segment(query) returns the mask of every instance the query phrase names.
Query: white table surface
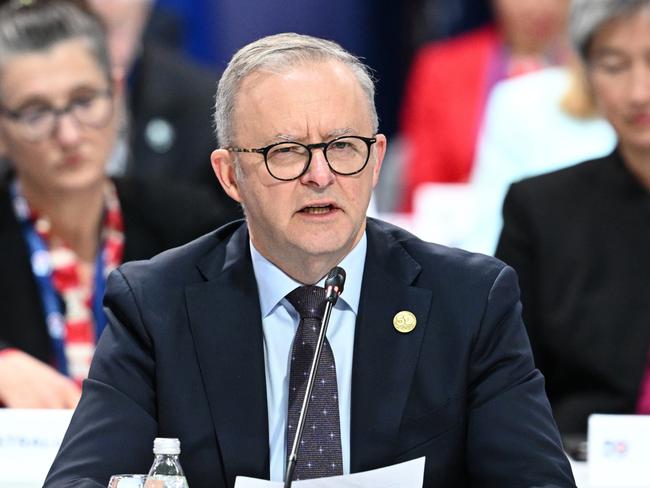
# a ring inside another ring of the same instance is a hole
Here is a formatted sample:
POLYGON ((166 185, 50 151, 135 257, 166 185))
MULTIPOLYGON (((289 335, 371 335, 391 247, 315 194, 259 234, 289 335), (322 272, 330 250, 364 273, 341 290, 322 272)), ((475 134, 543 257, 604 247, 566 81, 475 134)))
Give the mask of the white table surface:
MULTIPOLYGON (((632 488, 627 485, 609 485, 605 486, 601 485, 595 485, 590 482, 589 476, 588 467, 586 462, 582 462, 570 460, 576 484, 578 488, 593 488, 597 486, 597 488, 632 488)), ((650 475, 648 479, 647 487, 650 488, 650 475)))

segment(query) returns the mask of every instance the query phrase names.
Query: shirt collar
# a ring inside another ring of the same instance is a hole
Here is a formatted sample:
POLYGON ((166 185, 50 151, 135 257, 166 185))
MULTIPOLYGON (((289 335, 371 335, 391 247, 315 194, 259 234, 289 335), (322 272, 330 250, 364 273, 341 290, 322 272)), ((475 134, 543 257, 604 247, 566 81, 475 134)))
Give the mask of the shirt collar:
MULTIPOLYGON (((302 285, 290 277, 258 252, 251 241, 250 246, 253 268, 258 288, 262 317, 266 317, 273 312, 276 307, 289 292, 302 285)), ((346 272, 346 279, 343 292, 336 304, 336 308, 346 307, 353 311, 356 315, 358 311, 359 301, 367 247, 367 238, 365 233, 354 248, 339 264, 346 272)), ((324 286, 324 278, 317 285, 324 286)))

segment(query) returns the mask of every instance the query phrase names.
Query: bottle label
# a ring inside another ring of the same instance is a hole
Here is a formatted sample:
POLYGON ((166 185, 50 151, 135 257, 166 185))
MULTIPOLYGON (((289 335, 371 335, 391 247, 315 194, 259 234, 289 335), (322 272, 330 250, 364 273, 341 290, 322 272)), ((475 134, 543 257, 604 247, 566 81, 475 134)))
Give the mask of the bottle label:
POLYGON ((180 476, 153 475, 155 476, 149 476, 145 484, 145 488, 188 488, 188 486, 185 476, 180 476))

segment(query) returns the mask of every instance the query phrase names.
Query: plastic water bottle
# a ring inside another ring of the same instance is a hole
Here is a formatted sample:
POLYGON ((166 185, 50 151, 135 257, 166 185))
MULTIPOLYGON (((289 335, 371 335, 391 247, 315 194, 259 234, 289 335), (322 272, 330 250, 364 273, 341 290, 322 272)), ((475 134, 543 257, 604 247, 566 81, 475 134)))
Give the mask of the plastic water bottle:
POLYGON ((155 458, 153 464, 148 474, 149 478, 145 486, 154 486, 158 488, 189 488, 183 471, 179 461, 180 447, 180 443, 179 439, 173 438, 155 438, 153 451, 155 458), (156 483, 156 481, 161 481, 165 484, 156 483))

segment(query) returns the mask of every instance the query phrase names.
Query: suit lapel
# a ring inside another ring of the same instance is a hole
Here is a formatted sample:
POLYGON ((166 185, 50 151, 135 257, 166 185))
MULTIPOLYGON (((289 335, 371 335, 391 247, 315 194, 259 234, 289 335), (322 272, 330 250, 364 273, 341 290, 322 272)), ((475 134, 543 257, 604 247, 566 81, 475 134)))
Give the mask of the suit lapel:
POLYGON ((396 443, 403 410, 408 396, 428 318, 432 291, 410 286, 421 268, 390 235, 380 234, 374 222, 368 221, 368 245, 359 312, 356 325, 352 380, 351 437, 351 470, 355 472, 373 468, 393 462, 394 456, 393 447, 396 443), (417 317, 417 325, 412 332, 404 334, 397 332, 393 325, 393 318, 398 311, 410 311, 417 317))
POLYGON ((269 447, 263 339, 258 293, 248 250, 248 235, 243 225, 233 236, 226 246, 225 259, 219 259, 216 252, 209 255, 199 267, 207 281, 187 286, 186 297, 191 329, 199 359, 199 364, 208 399, 228 486, 232 486, 237 474, 269 479, 269 447))

